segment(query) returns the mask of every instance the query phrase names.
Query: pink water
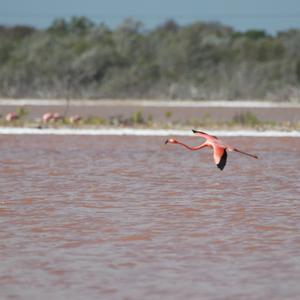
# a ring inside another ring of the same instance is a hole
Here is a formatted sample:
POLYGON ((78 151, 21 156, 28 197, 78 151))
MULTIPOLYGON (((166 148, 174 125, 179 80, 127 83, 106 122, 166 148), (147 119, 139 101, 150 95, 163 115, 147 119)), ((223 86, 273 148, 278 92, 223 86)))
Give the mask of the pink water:
MULTIPOLYGON (((230 152, 228 164, 222 173, 213 165, 211 151, 189 152, 174 145, 163 145, 165 138, 143 137, 1 136, 0 175, 0 299, 205 299, 300 299, 300 139, 282 138, 226 138, 225 140, 245 150, 259 155, 259 161, 230 152)), ((198 140, 182 137, 185 142, 193 144, 198 140)))

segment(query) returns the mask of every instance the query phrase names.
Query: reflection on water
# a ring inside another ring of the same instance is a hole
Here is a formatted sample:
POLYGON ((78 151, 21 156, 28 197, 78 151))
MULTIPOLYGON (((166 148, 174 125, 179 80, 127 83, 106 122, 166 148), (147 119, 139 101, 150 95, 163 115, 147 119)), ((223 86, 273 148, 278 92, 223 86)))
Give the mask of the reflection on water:
MULTIPOLYGON (((300 173, 300 139, 282 138, 229 138, 225 140, 247 151, 258 154, 261 159, 255 160, 233 153, 229 154, 228 164, 222 173, 218 170, 208 149, 198 152, 190 152, 172 145, 163 145, 165 138, 142 137, 26 136, 1 136, 0 176, 0 257, 0 299, 299 299, 300 257, 300 187, 299 183, 300 173)), ((195 138, 186 137, 182 139, 191 144, 196 142, 195 138)))

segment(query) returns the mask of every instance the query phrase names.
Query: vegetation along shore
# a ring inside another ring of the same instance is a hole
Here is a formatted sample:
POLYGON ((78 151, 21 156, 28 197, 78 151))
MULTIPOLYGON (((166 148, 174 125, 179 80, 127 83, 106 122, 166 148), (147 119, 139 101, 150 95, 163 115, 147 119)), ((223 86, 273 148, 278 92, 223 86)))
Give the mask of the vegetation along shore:
POLYGON ((238 130, 242 129, 267 130, 280 130, 289 131, 300 130, 300 107, 222 107, 218 106, 204 107, 173 107, 129 106, 88 106, 42 106, 0 106, 0 126, 5 127, 59 128, 129 128, 174 129, 209 128, 213 130, 238 130))
POLYGON ((207 100, 226 99, 230 100, 241 99, 267 99, 273 101, 300 101, 300 29, 293 29, 272 35, 260 30, 254 30, 239 32, 230 27, 216 23, 195 22, 189 25, 182 26, 171 20, 150 30, 146 29, 141 22, 129 18, 113 30, 104 24, 96 24, 84 17, 74 17, 70 19, 57 19, 47 28, 41 29, 25 26, 0 26, 0 98, 15 98, 24 97, 41 98, 114 99, 182 99, 207 100))

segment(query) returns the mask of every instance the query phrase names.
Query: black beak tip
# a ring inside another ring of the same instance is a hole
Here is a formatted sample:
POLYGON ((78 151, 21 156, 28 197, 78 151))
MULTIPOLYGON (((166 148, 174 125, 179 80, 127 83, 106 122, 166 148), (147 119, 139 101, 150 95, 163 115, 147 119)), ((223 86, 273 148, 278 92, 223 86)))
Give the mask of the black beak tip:
POLYGON ((166 145, 168 142, 168 140, 166 140, 165 143, 166 145))
POLYGON ((196 133, 197 131, 193 129, 192 128, 193 133, 196 133))

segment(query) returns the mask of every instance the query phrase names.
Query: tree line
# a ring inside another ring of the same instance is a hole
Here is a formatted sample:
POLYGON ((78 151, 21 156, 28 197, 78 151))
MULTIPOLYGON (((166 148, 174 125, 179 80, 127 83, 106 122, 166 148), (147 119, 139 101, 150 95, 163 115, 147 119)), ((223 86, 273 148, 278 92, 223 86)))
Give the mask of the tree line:
POLYGON ((148 31, 140 21, 128 18, 113 30, 104 24, 97 24, 84 17, 74 17, 68 20, 56 19, 47 29, 38 29, 27 26, 0 26, 0 97, 18 98, 23 97, 42 98, 73 98, 90 99, 113 98, 189 99, 204 100, 217 99, 231 100, 240 99, 266 99, 278 101, 300 100, 300 29, 292 29, 271 35, 262 30, 237 31, 230 27, 217 23, 196 22, 182 27, 172 19, 148 31))

